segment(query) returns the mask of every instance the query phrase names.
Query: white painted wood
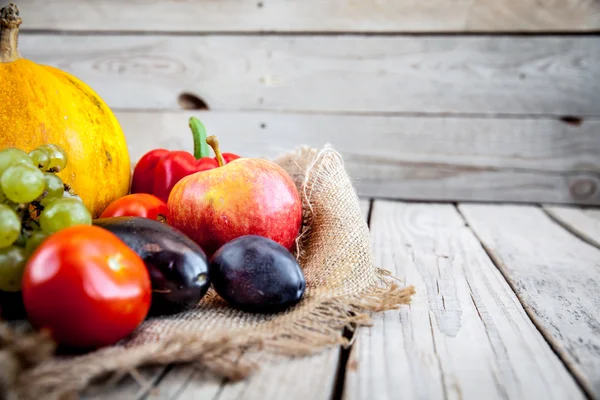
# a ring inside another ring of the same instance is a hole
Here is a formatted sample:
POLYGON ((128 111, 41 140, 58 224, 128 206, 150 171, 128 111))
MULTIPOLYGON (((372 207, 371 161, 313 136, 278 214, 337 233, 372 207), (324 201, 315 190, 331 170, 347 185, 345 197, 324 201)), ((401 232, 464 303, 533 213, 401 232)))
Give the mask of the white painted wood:
POLYGON ((588 391, 596 397, 600 397, 600 250, 582 241, 553 221, 539 207, 507 205, 502 206, 472 205, 462 204, 460 209, 467 221, 484 245, 499 268, 515 290, 528 313, 542 332, 588 391))
POLYGON ((155 389, 151 391, 148 400, 250 400, 258 399, 271 400, 287 399, 292 400, 318 399, 327 400, 331 398, 336 379, 337 364, 339 359, 339 348, 334 348, 310 357, 298 358, 272 364, 264 364, 250 378, 236 382, 225 382, 221 379, 207 374, 192 367, 176 367, 170 371, 155 389))
POLYGON ((264 112, 123 112, 116 114, 126 134, 133 162, 153 148, 192 149, 192 141, 187 121, 193 114, 202 119, 210 132, 219 135, 223 149, 247 156, 273 158, 302 144, 320 148, 328 143, 343 154, 346 165, 361 195, 418 199, 475 200, 584 203, 600 204, 600 189, 585 196, 573 196, 572 189, 590 179, 600 188, 600 159, 599 120, 587 120, 577 127, 552 119, 463 118, 312 115, 264 112))
POLYGON ((473 0, 466 26, 466 31, 486 31, 493 32, 514 30, 515 31, 584 31, 588 30, 597 31, 600 26, 600 2, 592 0, 473 0))
POLYGON ((548 214, 567 229, 574 233, 588 242, 600 248, 600 209, 596 208, 580 208, 561 206, 552 206, 548 205, 543 207, 548 214))
POLYGON ((92 386, 85 391, 80 396, 81 400, 140 400, 153 388, 165 368, 161 366, 152 366, 154 367, 139 368, 133 372, 136 376, 135 378, 128 373, 121 375, 115 375, 110 377, 104 382, 92 386))
POLYGON ((371 204, 370 200, 365 198, 361 198, 360 201, 360 208, 362 213, 365 218, 366 220, 367 218, 368 221, 371 204))
POLYGON ((344 153, 365 159, 379 159, 390 164, 424 164, 482 169, 512 169, 547 173, 572 171, 600 173, 599 144, 600 119, 585 120, 580 126, 573 126, 554 119, 469 118, 454 117, 336 115, 265 112, 209 112, 203 111, 147 112, 117 111, 116 115, 127 137, 132 158, 136 159, 155 147, 192 150, 192 138, 188 123, 190 117, 195 116, 202 120, 210 133, 219 136, 222 145, 226 150, 258 156, 274 157, 303 144, 319 147, 329 143, 344 153))
POLYGON ((178 98, 185 91, 200 97, 214 110, 276 110, 322 112, 546 114, 586 116, 600 114, 600 46, 600 36, 352 36, 311 36, 212 35, 204 36, 156 35, 128 35, 34 34, 21 35, 20 46, 23 55, 39 63, 53 65, 73 74, 92 86, 114 109, 179 109, 178 98))
POLYGON ((433 0, 423 1, 401 0, 358 1, 348 0, 257 0, 253 1, 227 0, 182 1, 172 0, 142 0, 127 2, 112 0, 20 0, 19 4, 27 29, 61 30, 108 31, 237 32, 260 31, 295 32, 315 31, 324 32, 409 32, 570 31, 596 30, 600 28, 600 4, 593 0, 537 0, 433 0))
POLYGON ((455 200, 497 202, 532 202, 551 201, 557 203, 600 204, 600 192, 596 191, 584 199, 575 199, 570 193, 570 187, 580 182, 591 183, 599 188, 600 180, 597 175, 583 174, 568 175, 559 177, 530 171, 494 170, 472 170, 459 167, 445 166, 428 166, 424 164, 411 165, 407 167, 392 165, 378 165, 367 170, 364 166, 348 164, 347 168, 351 176, 356 177, 356 186, 361 194, 376 197, 421 200, 455 200))
MULTIPOLYGON (((257 371, 255 375, 247 382, 240 382, 224 385, 222 390, 214 400, 279 400, 283 399, 290 400, 331 400, 336 380, 337 365, 339 358, 339 348, 334 348, 320 353, 314 356, 290 360, 277 364, 266 365, 257 371)), ((188 396, 180 399, 191 400, 197 399, 192 391, 188 396)))
POLYGON ((147 400, 181 400, 190 398, 196 400, 213 400, 220 390, 223 383, 223 379, 207 373, 192 366, 181 365, 183 366, 175 366, 171 369, 154 389, 149 392, 147 400))
POLYGON ((375 200, 371 217, 371 229, 376 263, 417 288, 410 307, 373 315, 374 327, 360 330, 350 358, 344 395, 344 400, 395 399, 582 399, 583 395, 573 379, 526 314, 514 293, 452 205, 410 204, 375 200))

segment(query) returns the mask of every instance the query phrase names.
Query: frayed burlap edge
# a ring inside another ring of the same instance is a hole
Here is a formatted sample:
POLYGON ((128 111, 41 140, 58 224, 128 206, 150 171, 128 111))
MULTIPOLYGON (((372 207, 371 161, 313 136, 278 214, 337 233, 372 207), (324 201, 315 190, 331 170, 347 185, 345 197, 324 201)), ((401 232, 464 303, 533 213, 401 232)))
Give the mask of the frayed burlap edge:
MULTIPOLYGON (((413 286, 401 288, 395 283, 387 283, 382 287, 374 288, 351 299, 345 298, 338 298, 320 302, 309 315, 271 336, 260 334, 241 337, 226 335, 208 340, 205 336, 191 333, 173 335, 168 340, 140 345, 124 353, 117 347, 108 348, 93 353, 94 363, 86 363, 86 356, 80 356, 78 374, 69 374, 73 367, 70 363, 67 371, 61 370, 60 366, 53 365, 51 369, 40 367, 24 371, 16 381, 13 389, 20 399, 60 399, 85 389, 94 379, 109 373, 127 373, 139 366, 188 362, 192 362, 212 373, 234 380, 243 379, 258 368, 258 364, 241 357, 260 350, 288 356, 304 356, 313 354, 328 347, 338 345, 347 346, 351 343, 343 334, 343 328, 355 329, 358 327, 370 325, 371 319, 368 312, 377 312, 394 309, 409 302, 414 290, 413 286)), ((387 278, 384 274, 381 279, 387 278)))
MULTIPOLYGON (((414 291, 413 287, 399 287, 387 271, 375 268, 372 281, 359 292, 351 295, 346 294, 324 299, 308 299, 302 306, 310 309, 301 319, 283 320, 271 333, 246 331, 242 335, 225 332, 209 335, 205 332, 179 332, 159 341, 140 344, 130 347, 125 351, 119 346, 102 349, 64 363, 56 362, 41 365, 21 371, 9 391, 24 399, 63 399, 86 388, 94 379, 112 373, 122 374, 132 372, 139 366, 188 362, 193 362, 210 372, 234 380, 244 379, 259 366, 252 355, 269 353, 285 356, 303 356, 313 354, 331 346, 347 346, 351 343, 343 334, 343 328, 353 329, 371 324, 369 313, 394 309, 409 302, 414 291)), ((341 158, 334 150, 326 149, 317 152, 313 149, 301 148, 290 158, 294 160, 308 159, 307 163, 298 163, 298 174, 290 173, 300 188, 304 206, 304 226, 298 242, 298 258, 302 259, 304 239, 310 236, 312 215, 311 196, 313 187, 319 185, 319 172, 313 168, 328 168, 322 164, 316 167, 318 158, 328 155, 341 158)))

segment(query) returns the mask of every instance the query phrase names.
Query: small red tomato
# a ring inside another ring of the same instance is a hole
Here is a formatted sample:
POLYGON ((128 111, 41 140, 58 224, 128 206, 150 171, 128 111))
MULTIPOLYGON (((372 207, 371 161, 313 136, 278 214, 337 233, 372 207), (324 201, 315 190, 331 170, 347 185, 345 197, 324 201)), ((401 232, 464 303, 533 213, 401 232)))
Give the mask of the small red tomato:
POLYGON ((58 343, 73 348, 97 348, 113 344, 130 334, 145 318, 149 310, 151 298, 151 284, 148 272, 141 258, 113 234, 97 226, 81 225, 64 229, 48 237, 36 250, 26 264, 22 282, 22 295, 28 317, 34 327, 48 330, 58 343))
POLYGON ((150 194, 142 193, 137 193, 124 196, 114 201, 101 213, 100 218, 116 217, 121 216, 134 216, 147 218, 161 221, 165 221, 168 211, 166 203, 157 197, 150 194))

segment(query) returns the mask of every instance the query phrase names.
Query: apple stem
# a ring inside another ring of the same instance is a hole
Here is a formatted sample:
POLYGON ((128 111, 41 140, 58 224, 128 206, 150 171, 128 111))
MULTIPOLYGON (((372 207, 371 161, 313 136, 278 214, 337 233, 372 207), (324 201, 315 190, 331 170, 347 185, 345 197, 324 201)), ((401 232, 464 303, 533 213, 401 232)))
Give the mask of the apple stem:
POLYGON ((217 137, 213 135, 207 137, 206 142, 213 150, 217 159, 217 161, 219 165, 219 167, 221 167, 226 164, 225 163, 224 159, 220 150, 219 143, 217 137))
POLYGON ((193 137, 194 151, 194 157, 197 159, 210 156, 210 151, 209 147, 207 143, 207 133, 206 129, 200 120, 195 117, 191 117, 189 121, 189 125, 191 129, 193 137))

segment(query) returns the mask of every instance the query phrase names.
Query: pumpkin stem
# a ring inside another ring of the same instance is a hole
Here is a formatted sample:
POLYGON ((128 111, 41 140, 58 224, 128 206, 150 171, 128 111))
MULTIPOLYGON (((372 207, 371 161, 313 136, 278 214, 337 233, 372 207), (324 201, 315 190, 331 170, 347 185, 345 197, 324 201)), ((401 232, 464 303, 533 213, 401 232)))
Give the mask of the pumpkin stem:
POLYGON ((19 27, 22 22, 20 17, 18 7, 13 3, 11 3, 1 9, 0 10, 0 62, 11 62, 21 58, 21 56, 18 50, 18 37, 19 27))

